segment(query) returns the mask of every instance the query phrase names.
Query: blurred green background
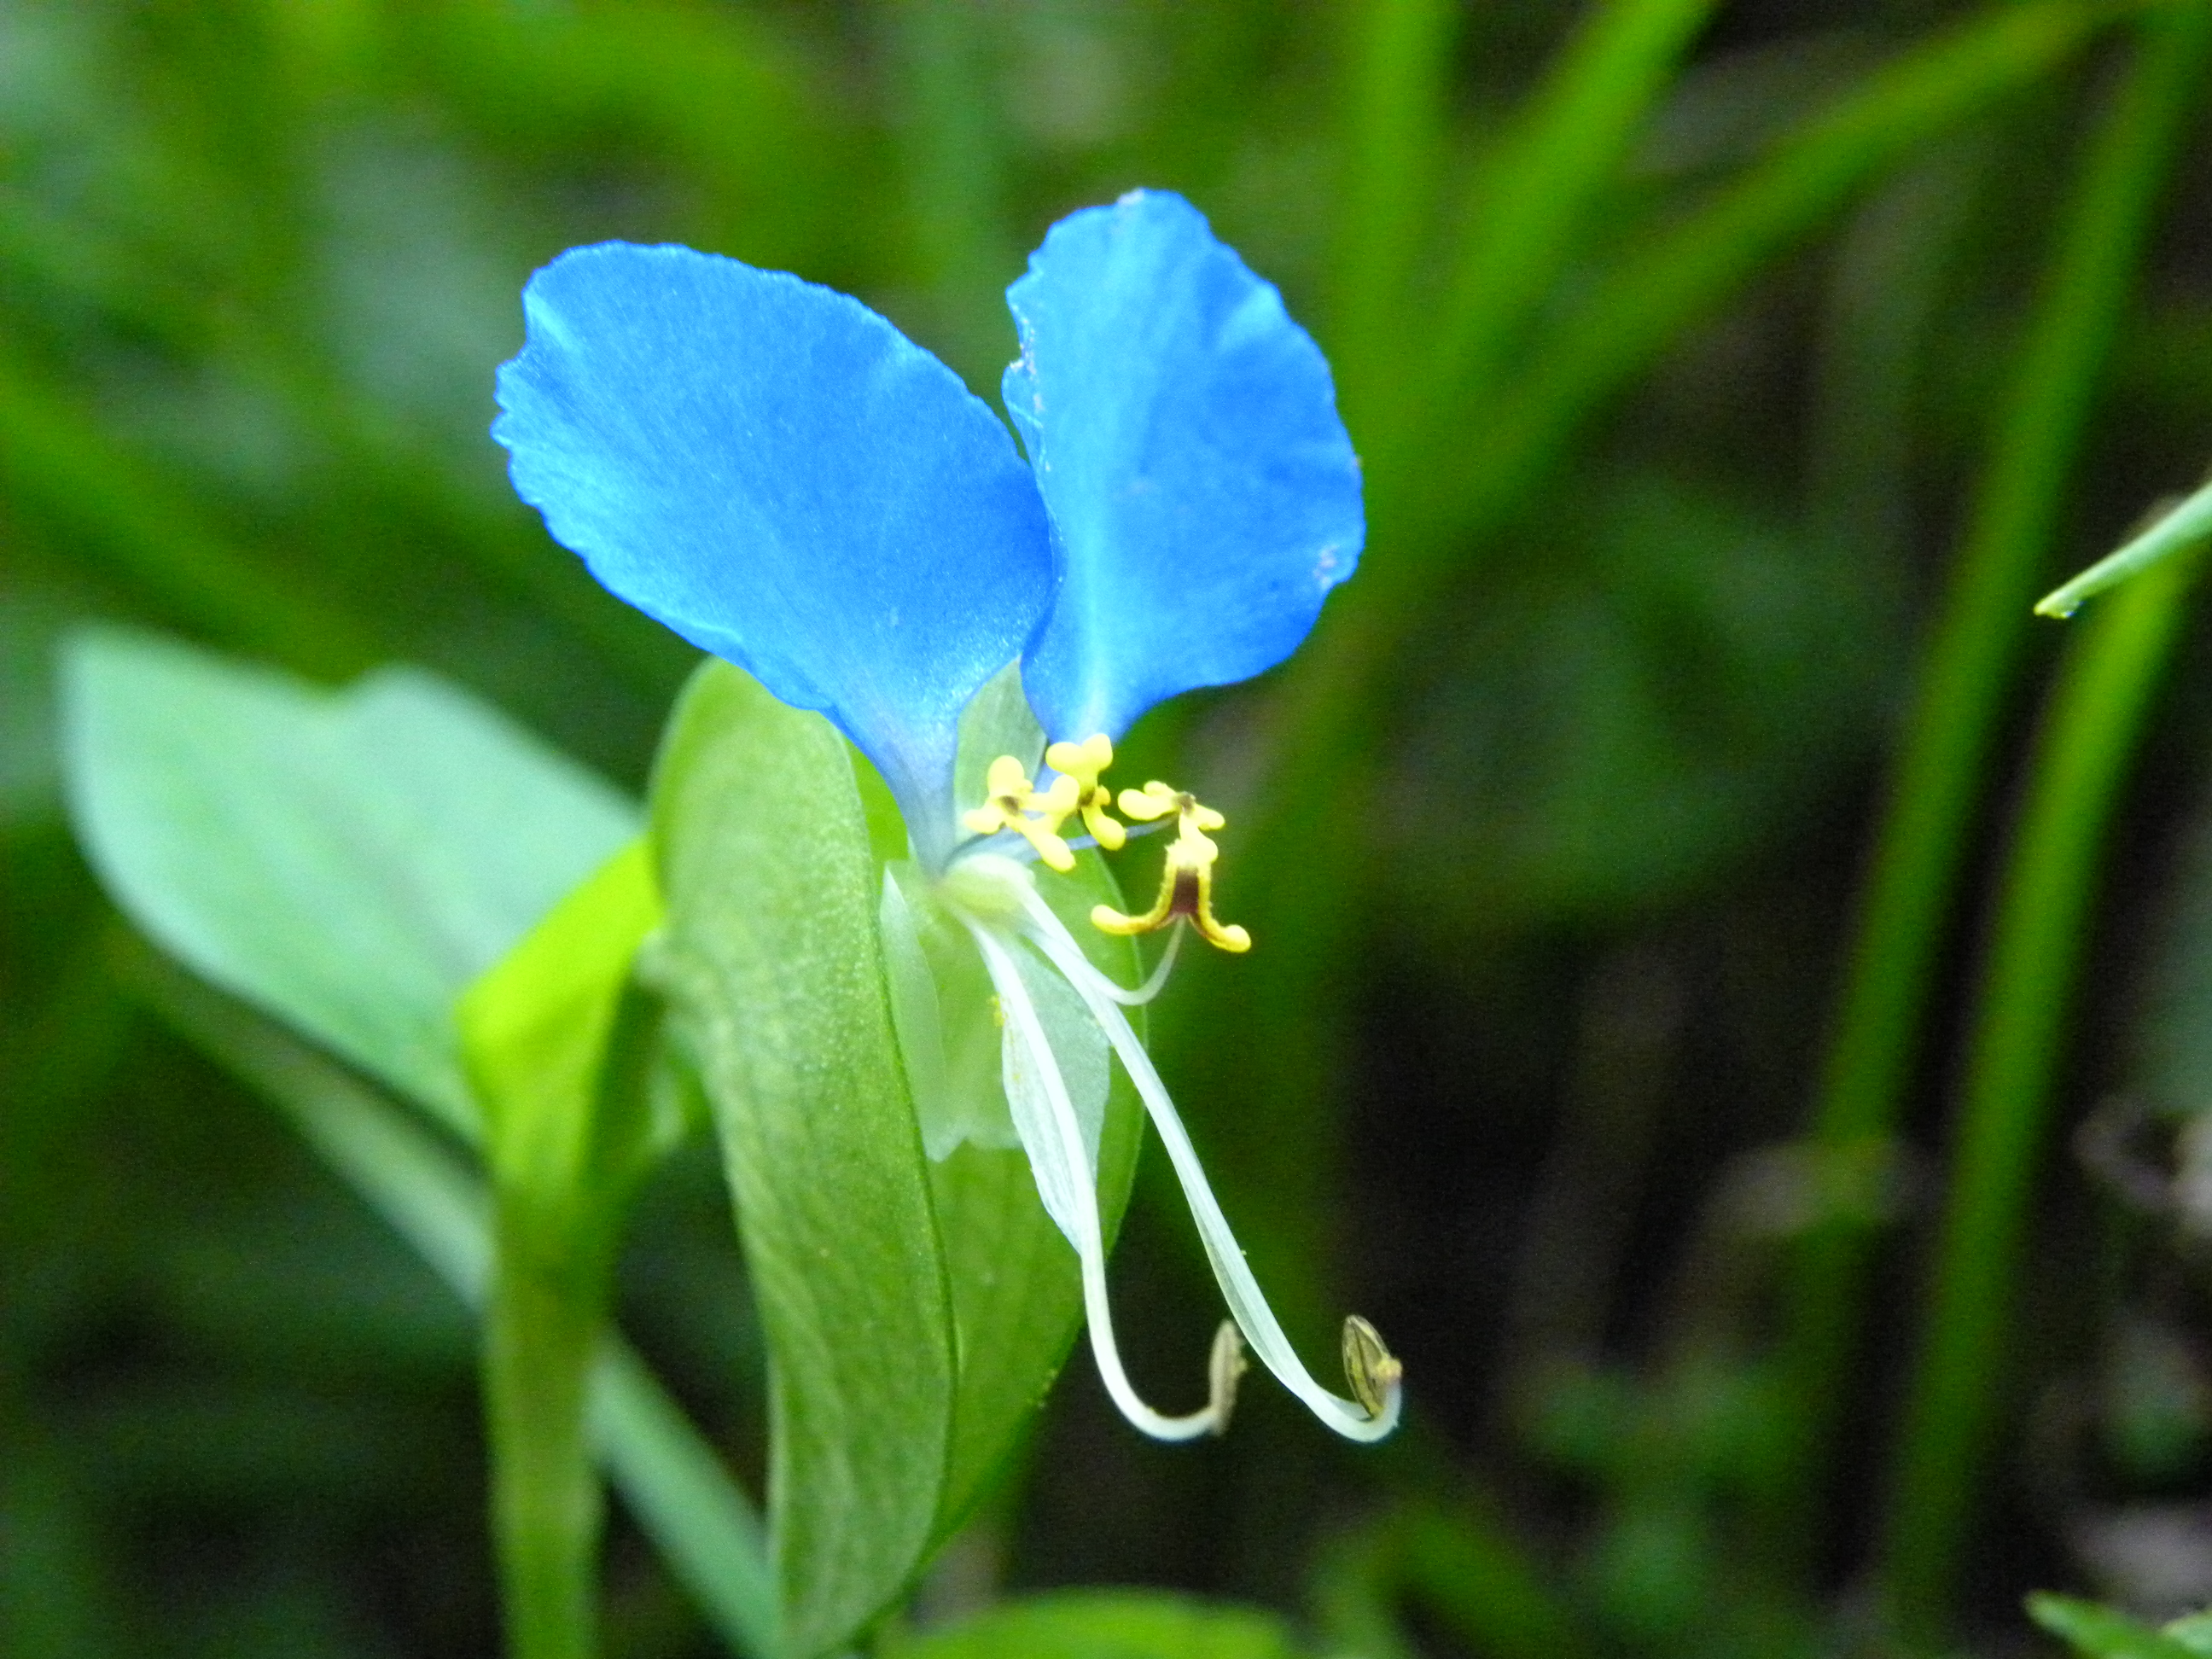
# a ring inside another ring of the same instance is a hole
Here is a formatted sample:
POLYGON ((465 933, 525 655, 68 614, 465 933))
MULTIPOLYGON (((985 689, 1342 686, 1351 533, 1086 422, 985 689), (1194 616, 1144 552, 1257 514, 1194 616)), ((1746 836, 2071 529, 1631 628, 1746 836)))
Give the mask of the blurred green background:
MULTIPOLYGON (((921 1592, 921 1624, 1036 1586, 1156 1584, 1274 1606, 1328 1652, 1504 1656, 1835 1653, 1917 1638, 2016 1650, 2023 1590, 2071 1586, 2157 1614, 2212 1600, 2212 1333, 2204 1303, 2212 1086, 2212 671, 2198 628, 2073 704, 2108 772, 2069 793, 2042 715, 2068 627, 2031 621, 2032 600, 2200 477, 2212 440, 2212 17, 2203 5, 1632 0, 602 5, 0 0, 0 1652, 46 1655, 481 1655, 496 1645, 471 1320, 262 1103, 163 1024, 65 827, 52 732, 54 642, 82 619, 129 618, 333 683, 391 658, 432 665, 635 790, 690 651, 600 591, 512 497, 485 427, 527 273, 564 246, 605 238, 685 241, 858 293, 989 393, 1014 343, 1000 294, 1053 218, 1141 184, 1184 191, 1323 341, 1370 485, 1367 562, 1293 665, 1140 727, 1132 769, 1188 778, 1231 810, 1220 906, 1261 938, 1251 962, 1200 963, 1163 1005, 1163 1061, 1289 1325, 1317 1353, 1346 1305, 1372 1317, 1408 1364, 1408 1426, 1379 1451, 1340 1448, 1261 1384, 1223 1443, 1163 1449, 1126 1430, 1083 1364, 1069 1368, 1024 1461, 921 1592), (1981 1186, 1950 1158, 1960 1121, 2011 1139, 1981 1186)), ((757 1486, 761 1363, 718 1176, 702 1147, 656 1179, 624 1261, 623 1322, 757 1486)), ((1149 1165, 1115 1268, 1137 1376, 1174 1376, 1214 1321, 1202 1260, 1149 1165)), ((612 1652, 714 1650, 665 1571, 619 1519, 609 1566, 612 1652)))

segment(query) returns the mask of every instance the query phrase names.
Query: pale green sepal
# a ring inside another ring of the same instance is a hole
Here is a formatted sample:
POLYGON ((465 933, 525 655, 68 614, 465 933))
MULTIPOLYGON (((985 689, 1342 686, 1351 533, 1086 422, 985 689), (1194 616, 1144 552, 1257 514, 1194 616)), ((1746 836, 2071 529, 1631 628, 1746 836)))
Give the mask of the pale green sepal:
POLYGON ((691 1036, 719 1131, 752 1282, 771 1353, 769 1506, 787 1654, 800 1659, 846 1644, 904 1590, 935 1543, 954 1407, 954 1350, 949 1294, 931 1202, 931 1179, 897 1053, 877 928, 881 884, 847 745, 823 717, 781 705, 741 671, 709 662, 695 676, 673 715, 654 780, 652 836, 668 917, 655 969, 691 1036))
POLYGON ((988 980, 963 931, 951 926, 928 890, 928 878, 918 864, 903 859, 886 865, 879 918, 896 1024, 926 1153, 939 1163, 963 1143, 998 1151, 1019 1146, 998 1075, 998 1038, 988 980))
POLYGON ((963 1137, 949 1121, 942 1027, 934 980, 922 947, 912 908, 888 866, 884 871, 878 920, 895 1031, 928 1157, 941 1160, 963 1137))
MULTIPOLYGON (((1005 1031, 988 974, 965 928, 952 921, 932 892, 927 873, 910 860, 887 865, 879 918, 895 1022, 927 1156, 939 1163, 963 1143, 994 1151, 1029 1146, 1009 1109, 1008 1066, 1020 1067, 1020 1057, 1005 1047, 1005 1031)), ((1094 1167, 1110 1080, 1110 1048, 1074 992, 1042 962, 1023 948, 1023 971, 1079 1116, 1094 1167)))
POLYGON ((1069 1168, 1053 1120, 1039 1056, 1032 1056, 1011 1020, 1001 1030, 1003 1093, 1047 1212, 1073 1247, 1079 1237, 1071 1205, 1071 1187, 1076 1181, 1094 1182, 1110 1076, 1110 1046, 1076 992, 1027 946, 1015 939, 1008 946, 1081 1129, 1087 1164, 1080 1171, 1069 1168))

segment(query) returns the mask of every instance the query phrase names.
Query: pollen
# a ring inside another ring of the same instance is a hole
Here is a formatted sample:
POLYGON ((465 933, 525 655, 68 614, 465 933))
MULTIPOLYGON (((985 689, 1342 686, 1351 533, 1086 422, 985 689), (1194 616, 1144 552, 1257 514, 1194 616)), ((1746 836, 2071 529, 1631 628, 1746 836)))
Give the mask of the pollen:
POLYGON ((1019 758, 1004 754, 992 763, 987 774, 985 804, 963 814, 963 823, 975 834, 987 836, 1009 830, 1024 838, 1047 866, 1064 873, 1074 869, 1073 854, 1058 829, 1079 806, 1079 783, 1063 772, 1046 792, 1037 791, 1019 758))
POLYGON ((1118 804, 1124 816, 1145 823, 1176 815, 1178 832, 1167 851, 1159 893, 1150 911, 1129 916, 1101 903, 1091 911, 1092 925, 1111 934, 1127 936, 1159 930, 1178 920, 1188 921, 1206 941, 1224 951, 1239 953, 1250 950, 1251 936, 1243 927, 1219 922, 1212 911, 1212 871, 1218 856, 1218 846, 1204 832, 1225 827, 1224 815, 1200 803, 1195 796, 1153 780, 1141 790, 1122 790, 1118 804))

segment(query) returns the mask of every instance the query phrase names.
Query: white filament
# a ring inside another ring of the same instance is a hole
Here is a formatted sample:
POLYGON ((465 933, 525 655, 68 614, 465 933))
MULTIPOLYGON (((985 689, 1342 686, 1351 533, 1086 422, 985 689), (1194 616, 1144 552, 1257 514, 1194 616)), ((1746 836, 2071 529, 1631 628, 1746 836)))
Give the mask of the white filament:
POLYGON ((1009 942, 996 935, 989 925, 962 917, 976 942, 1006 1014, 1008 1040, 1018 1043, 1045 1095, 1050 1126, 1029 1124, 1011 1086, 1009 1098, 1039 1180, 1040 1192, 1079 1254, 1089 1336, 1099 1373, 1117 1407, 1135 1427, 1157 1438, 1179 1442, 1224 1427, 1229 1400, 1218 1385, 1206 1407, 1184 1416, 1170 1416, 1156 1411, 1141 1400, 1127 1376, 1114 1336, 1105 1273, 1106 1255, 1096 1192, 1096 1176, 1075 1109, 1009 942), (1051 1138, 1039 1146, 1031 1135, 1051 1138))
MULTIPOLYGON (((1123 1006, 1142 1006, 1154 1000, 1164 988, 1176 959, 1185 931, 1180 925, 1172 930, 1158 963, 1140 985, 1133 989, 1125 988, 1094 969, 1100 991, 1123 1006)), ((1039 896, 1032 890, 1024 896, 1024 908, 1033 914, 1041 910, 1056 927, 1061 925, 1039 896)))
MULTIPOLYGON (((1392 1432, 1401 1415, 1401 1390, 1395 1380, 1386 1384, 1382 1411, 1370 1416, 1364 1407, 1321 1386, 1304 1366, 1270 1308, 1213 1194, 1196 1152, 1153 1064, 1117 1004, 1144 1000, 1117 987, 1090 963, 1060 921, 1030 889, 1022 906, 1030 921, 1023 932, 1079 992, 1123 1063, 1166 1147, 1230 1312, 1261 1362, 1327 1425, 1354 1441, 1376 1441, 1392 1432)), ((975 927, 987 957, 1005 948, 975 927)), ((1098 1305, 1103 1305, 1103 1263, 1098 1305)), ((1086 1289, 1091 1263, 1085 1255, 1086 1289)), ((1096 1228, 1095 1193, 1090 1212, 1096 1228)), ((1007 974, 1018 980, 1010 959, 1007 974)), ((1146 995, 1157 989, 1148 981, 1146 995)))

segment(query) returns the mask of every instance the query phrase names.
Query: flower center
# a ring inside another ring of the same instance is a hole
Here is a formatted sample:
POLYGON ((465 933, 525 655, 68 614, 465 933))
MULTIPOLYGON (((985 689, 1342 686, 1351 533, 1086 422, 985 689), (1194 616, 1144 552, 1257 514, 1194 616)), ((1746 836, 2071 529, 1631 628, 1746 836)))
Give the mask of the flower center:
MULTIPOLYGON (((963 814, 964 826, 981 836, 1010 831, 1024 838, 1048 867, 1063 873, 1073 870, 1073 851, 1060 832, 1068 817, 1078 815, 1096 844, 1107 850, 1120 850, 1127 840, 1127 829, 1110 814, 1116 798, 1100 780, 1114 758, 1111 740, 1102 732, 1078 743, 1056 742, 1046 750, 1045 763, 1057 775, 1048 787, 1040 792, 1018 757, 1002 754, 988 768, 985 804, 963 814)), ((1212 911, 1212 872, 1220 850, 1206 832, 1225 828, 1225 817, 1190 793, 1154 779, 1139 789, 1121 790, 1117 803, 1123 816, 1146 824, 1175 817, 1177 832, 1166 854, 1158 894, 1150 909, 1132 916, 1100 903, 1091 912, 1092 925, 1107 933, 1127 937, 1187 921, 1206 941, 1227 951, 1243 953, 1252 946, 1248 929, 1218 921, 1212 911)))
MULTIPOLYGON (((938 879, 936 896, 973 940, 994 988, 1006 1100, 1046 1210, 1079 1254, 1090 1340, 1101 1376, 1117 1407, 1143 1432, 1179 1441, 1226 1428, 1248 1341, 1255 1356, 1328 1426, 1352 1440, 1376 1440, 1392 1431, 1401 1413, 1402 1368, 1370 1323, 1354 1316, 1345 1320, 1340 1350, 1349 1399, 1322 1387, 1305 1367, 1270 1308, 1212 1190, 1175 1106, 1122 1009, 1147 1002, 1161 989, 1182 934, 1178 928, 1144 984, 1123 988, 1095 966, 1042 894, 1030 862, 979 848, 957 856, 938 879), (1175 1169, 1230 1312, 1208 1356, 1206 1405, 1184 1415, 1163 1414, 1141 1400, 1125 1372, 1115 1340, 1105 1277, 1104 1232, 1097 1202, 1096 1129, 1086 1132, 1027 975, 1042 965, 1072 990, 1136 1090, 1175 1169)), ((1049 746, 1044 759, 1057 776, 1041 792, 1018 757, 1002 755, 988 769, 986 802, 963 816, 976 835, 1018 834, 1048 867, 1067 872, 1075 860, 1061 827, 1078 813, 1093 841, 1108 850, 1123 847, 1129 833, 1109 808, 1141 824, 1176 825, 1154 906, 1134 917, 1099 904, 1091 912, 1093 926, 1117 936, 1154 931, 1181 921, 1224 951, 1249 951, 1250 934, 1212 915, 1210 880, 1219 851, 1206 832, 1224 828, 1223 814, 1158 780, 1115 796, 1100 780, 1113 755, 1104 735, 1049 746)))

